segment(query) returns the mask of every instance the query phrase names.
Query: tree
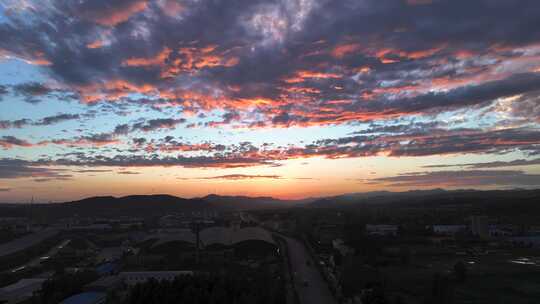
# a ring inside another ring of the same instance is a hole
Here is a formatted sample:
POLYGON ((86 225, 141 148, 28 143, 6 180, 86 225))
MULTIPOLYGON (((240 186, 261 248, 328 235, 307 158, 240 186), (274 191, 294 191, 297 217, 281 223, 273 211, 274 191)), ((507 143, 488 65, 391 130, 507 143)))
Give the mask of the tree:
POLYGON ((448 276, 438 273, 436 273, 433 278, 432 292, 427 303, 434 304, 449 304, 453 303, 453 294, 454 292, 453 287, 448 277, 448 276))
POLYGON ((411 258, 412 254, 410 248, 407 246, 403 246, 400 250, 399 255, 400 253, 400 260, 403 265, 409 265, 411 261, 411 258))
POLYGON ((57 274, 52 278, 43 283, 40 300, 42 304, 54 303, 58 303, 64 299, 83 290, 83 286, 97 279, 98 277, 96 273, 91 271, 85 271, 72 274, 57 274))
POLYGON ((460 283, 461 283, 465 282, 466 278, 467 270, 465 263, 462 261, 458 261, 454 266, 454 272, 456 277, 456 281, 460 283))
POLYGON ((283 304, 285 301, 282 281, 269 276, 268 273, 246 272, 248 273, 232 273, 220 275, 216 274, 207 275, 181 276, 172 281, 162 281, 150 280, 144 283, 135 285, 130 291, 130 293, 123 303, 126 304, 170 304, 183 303, 234 304, 254 303, 269 304, 283 304))

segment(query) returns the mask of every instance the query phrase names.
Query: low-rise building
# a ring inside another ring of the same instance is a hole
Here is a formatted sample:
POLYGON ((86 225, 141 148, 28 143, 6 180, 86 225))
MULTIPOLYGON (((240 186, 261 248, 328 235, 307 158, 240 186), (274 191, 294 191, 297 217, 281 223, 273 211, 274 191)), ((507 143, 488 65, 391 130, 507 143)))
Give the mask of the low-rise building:
POLYGON ((521 237, 510 237, 508 240, 514 244, 515 246, 522 247, 529 247, 540 248, 540 236, 523 236, 521 237))
POLYGON ((315 237, 319 244, 331 246, 333 240, 343 237, 343 226, 338 224, 328 224, 324 223, 319 225, 315 228, 314 233, 315 237))
POLYGON ((367 234, 371 235, 388 236, 396 236, 398 232, 398 227, 397 225, 387 224, 367 224, 366 226, 366 230, 367 234))
POLYGON ((495 225, 490 225, 488 229, 488 234, 489 236, 494 238, 501 237, 506 237, 514 235, 511 227, 509 227, 495 225))
POLYGON ((167 280, 165 281, 170 281, 179 276, 186 275, 192 275, 195 273, 192 271, 142 271, 140 272, 121 272, 119 275, 122 280, 128 285, 131 286, 139 283, 143 283, 151 279, 154 279, 158 281, 167 280))
POLYGON ((434 225, 433 224, 432 229, 435 234, 442 235, 448 235, 446 236, 454 235, 458 233, 464 232, 468 229, 466 225, 434 225))

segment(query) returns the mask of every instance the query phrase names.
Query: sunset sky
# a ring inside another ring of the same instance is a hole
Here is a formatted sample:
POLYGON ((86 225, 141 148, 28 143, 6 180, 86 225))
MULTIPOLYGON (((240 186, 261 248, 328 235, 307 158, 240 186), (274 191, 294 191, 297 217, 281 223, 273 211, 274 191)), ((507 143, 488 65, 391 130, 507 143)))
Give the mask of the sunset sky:
POLYGON ((203 196, 211 193, 296 198, 378 190, 445 189, 471 188, 484 189, 531 188, 540 187, 540 0, 123 0, 0 0, 0 202, 27 202, 34 196, 37 202, 73 200, 89 196, 166 193, 186 197, 203 196))

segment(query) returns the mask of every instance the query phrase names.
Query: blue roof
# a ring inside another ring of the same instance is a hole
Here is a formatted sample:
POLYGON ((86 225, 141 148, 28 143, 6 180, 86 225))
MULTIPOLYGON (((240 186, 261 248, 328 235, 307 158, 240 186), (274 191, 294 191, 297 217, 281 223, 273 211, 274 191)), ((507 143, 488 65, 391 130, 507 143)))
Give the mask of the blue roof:
POLYGON ((104 303, 104 301, 106 297, 106 293, 100 292, 85 292, 83 293, 77 294, 70 297, 61 302, 60 304, 93 304, 104 303))

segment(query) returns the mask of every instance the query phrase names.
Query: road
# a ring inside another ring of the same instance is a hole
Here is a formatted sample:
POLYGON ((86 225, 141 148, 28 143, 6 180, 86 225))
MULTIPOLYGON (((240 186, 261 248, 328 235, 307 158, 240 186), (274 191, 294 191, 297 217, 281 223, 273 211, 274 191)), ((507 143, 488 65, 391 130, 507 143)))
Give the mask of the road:
POLYGON ((326 282, 314 264, 304 245, 300 242, 291 238, 285 237, 287 243, 290 261, 291 263, 294 282, 301 304, 335 304, 337 303, 331 293, 326 282), (304 281, 308 282, 307 286, 304 285, 304 281), (310 265, 305 264, 308 260, 310 265))
POLYGON ((56 246, 50 249, 47 253, 36 258, 27 263, 12 270, 10 271, 14 273, 22 270, 39 266, 41 263, 53 257, 62 249, 70 243, 70 240, 64 240, 56 246))
POLYGON ((0 245, 0 257, 10 255, 29 248, 42 242, 49 238, 53 237, 58 233, 57 229, 48 228, 38 232, 30 234, 25 236, 0 245))

